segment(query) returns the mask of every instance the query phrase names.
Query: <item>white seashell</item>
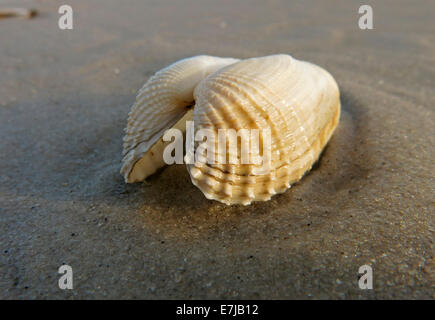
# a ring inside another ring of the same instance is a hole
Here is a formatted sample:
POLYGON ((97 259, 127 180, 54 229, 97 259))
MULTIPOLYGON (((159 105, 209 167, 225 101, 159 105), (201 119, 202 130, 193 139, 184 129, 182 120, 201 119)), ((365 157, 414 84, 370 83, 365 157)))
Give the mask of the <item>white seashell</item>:
POLYGON ((147 81, 138 94, 129 116, 124 142, 123 161, 121 171, 127 183, 142 181, 157 170, 166 165, 162 156, 166 143, 161 139, 167 129, 172 127, 185 131, 185 122, 192 119, 192 110, 188 110, 194 104, 193 91, 197 84, 209 74, 239 60, 231 58, 221 58, 209 56, 198 56, 181 60, 159 71, 147 81))
MULTIPOLYGON (((173 126, 181 117, 186 116, 176 125, 182 127, 185 120, 193 115, 191 110, 187 115, 185 107, 194 101, 193 116, 195 130, 208 129, 217 135, 219 129, 249 129, 270 130, 271 146, 271 161, 267 174, 257 172, 261 165, 253 164, 213 164, 196 162, 187 166, 192 181, 204 194, 207 198, 217 200, 227 204, 249 204, 253 201, 267 201, 275 194, 284 192, 310 169, 319 156, 337 126, 340 114, 340 103, 338 86, 330 74, 321 68, 310 63, 297 60, 287 55, 273 55, 265 57, 247 59, 241 61, 208 57, 196 57, 181 61, 158 73, 153 77, 172 80, 170 94, 163 91, 149 101, 145 101, 156 81, 151 78, 143 88, 130 115, 124 147, 125 156, 122 172, 128 182, 140 181, 164 164, 162 157, 163 148, 156 143, 167 129, 173 126), (183 64, 183 72, 189 73, 190 68, 196 77, 183 77, 180 72, 176 73, 179 78, 175 80, 161 72, 165 70, 169 71, 180 63, 183 64), (198 75, 198 69, 204 69, 204 65, 197 62, 204 59, 217 62, 208 64, 207 71, 198 75), (155 147, 157 152, 150 155, 155 147), (170 99, 183 102, 174 103, 170 99)), ((228 150, 223 154, 217 147, 215 157, 222 155, 227 156, 228 150)))

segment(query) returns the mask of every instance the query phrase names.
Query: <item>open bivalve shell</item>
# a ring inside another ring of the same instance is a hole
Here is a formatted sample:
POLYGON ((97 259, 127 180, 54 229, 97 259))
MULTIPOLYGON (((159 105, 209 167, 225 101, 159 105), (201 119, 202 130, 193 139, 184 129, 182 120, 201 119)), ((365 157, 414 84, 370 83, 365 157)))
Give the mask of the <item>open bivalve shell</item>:
MULTIPOLYGON (((262 163, 242 161, 243 137, 237 138, 235 148, 231 148, 227 139, 223 145, 216 138, 213 143, 215 148, 207 151, 215 161, 203 161, 204 157, 189 157, 187 168, 193 184, 199 188, 208 199, 213 199, 228 204, 249 204, 253 201, 267 201, 275 194, 284 192, 307 172, 317 160, 338 124, 340 113, 339 89, 333 77, 325 70, 311 63, 297 60, 288 55, 274 55, 242 60, 202 56, 182 60, 156 73, 142 88, 130 113, 124 141, 124 157, 121 172, 127 182, 141 181, 165 164, 162 154, 166 144, 161 139, 166 130, 174 127, 186 131, 186 120, 194 120, 194 132, 206 130, 218 137, 220 131, 228 139, 228 132, 259 132, 256 144, 262 163), (236 155, 231 162, 230 158, 235 149, 236 155)), ((193 148, 195 153, 203 150, 201 141, 195 141, 193 148)), ((248 149, 248 158, 253 159, 255 148, 248 149)), ((248 144, 253 145, 254 136, 248 134, 248 144)))

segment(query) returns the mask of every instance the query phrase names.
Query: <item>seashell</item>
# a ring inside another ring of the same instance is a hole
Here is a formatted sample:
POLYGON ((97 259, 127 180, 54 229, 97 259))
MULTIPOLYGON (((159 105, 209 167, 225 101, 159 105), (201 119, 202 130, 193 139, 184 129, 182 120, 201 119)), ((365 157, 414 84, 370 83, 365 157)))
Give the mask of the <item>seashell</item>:
POLYGON ((231 58, 222 58, 203 55, 181 60, 159 71, 149 79, 139 91, 129 116, 123 147, 123 156, 121 172, 128 183, 143 181, 147 177, 167 164, 163 161, 163 150, 167 144, 161 139, 167 129, 176 128, 185 131, 185 122, 192 119, 192 110, 188 110, 194 105, 193 91, 197 84, 209 74, 239 60, 231 58))
MULTIPOLYGON (((162 159, 162 144, 157 143, 166 129, 175 125, 185 130, 185 120, 193 118, 195 131, 208 130, 217 135, 221 129, 247 129, 268 130, 270 137, 269 149, 265 149, 264 138, 262 151, 263 159, 267 151, 271 151, 266 173, 262 172, 262 165, 253 163, 209 163, 197 160, 186 165, 193 184, 199 188, 208 199, 213 199, 228 204, 249 204, 253 201, 267 201, 274 195, 285 191, 308 171, 317 160, 337 126, 340 114, 339 89, 333 77, 325 70, 311 63, 297 60, 288 55, 273 55, 243 60, 225 59, 201 56, 181 61, 156 74, 141 90, 129 118, 124 145, 123 173, 127 182, 141 181, 165 163, 162 159), (171 79, 171 90, 166 91, 156 87, 155 83, 166 83, 171 79), (173 68, 177 70, 177 78, 170 77, 173 68), (194 102, 193 111, 185 108, 194 102), (199 63, 205 59, 208 63, 199 63), (191 72, 196 76, 187 76, 191 72)), ((213 150, 213 158, 225 159, 230 156, 228 148, 213 150)), ((199 150, 201 142, 196 142, 194 148, 195 152, 199 150)), ((240 147, 237 143, 237 159, 240 160, 240 147)))

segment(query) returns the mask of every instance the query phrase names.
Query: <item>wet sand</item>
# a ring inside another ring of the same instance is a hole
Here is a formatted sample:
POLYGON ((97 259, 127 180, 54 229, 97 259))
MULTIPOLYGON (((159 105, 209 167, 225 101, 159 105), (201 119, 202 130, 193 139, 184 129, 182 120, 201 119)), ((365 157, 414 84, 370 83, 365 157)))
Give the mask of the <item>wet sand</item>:
POLYGON ((362 31, 357 27, 359 2, 327 1, 185 1, 181 2, 131 0, 122 5, 119 1, 94 2, 74 0, 74 31, 58 30, 57 1, 13 1, 14 6, 35 7, 39 14, 30 20, 12 18, 0 20, 0 254, 0 298, 76 299, 109 298, 161 298, 362 299, 435 298, 434 288, 435 85, 435 4, 428 1, 379 1, 373 3, 375 30, 362 31), (123 129, 137 90, 157 70, 181 58, 201 54, 244 58, 283 52, 318 64, 334 75, 341 89, 342 113, 339 126, 315 168, 291 189, 267 202, 245 206, 228 206, 207 199, 191 184, 186 168, 180 165, 168 167, 141 184, 126 185, 119 174, 123 129), (63 291, 58 288, 58 267, 64 263, 73 267, 75 289, 63 291), (373 266, 374 290, 361 290, 358 286, 358 268, 365 264, 373 266))

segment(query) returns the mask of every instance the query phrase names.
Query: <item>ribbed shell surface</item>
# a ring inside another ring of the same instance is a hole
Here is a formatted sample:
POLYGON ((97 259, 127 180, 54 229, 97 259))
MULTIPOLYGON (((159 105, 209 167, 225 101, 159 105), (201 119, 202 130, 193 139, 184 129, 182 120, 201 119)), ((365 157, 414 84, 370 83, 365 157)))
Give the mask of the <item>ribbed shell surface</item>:
POLYGON ((195 131, 205 128, 210 129, 217 133, 219 129, 260 129, 269 129, 271 134, 271 166, 269 174, 254 175, 252 168, 259 166, 248 164, 210 164, 196 163, 187 167, 192 181, 209 199, 213 199, 229 204, 247 204, 259 200, 268 200, 274 194, 284 192, 293 183, 299 180, 305 172, 309 170, 317 159, 336 127, 340 112, 340 106, 338 86, 330 74, 321 68, 310 63, 297 60, 287 55, 275 55, 266 57, 247 59, 223 68, 201 81, 194 91, 195 108, 194 113, 195 131))
MULTIPOLYGON (((135 182, 140 180, 130 178, 130 174, 136 164, 162 137, 167 129, 171 128, 183 117, 194 102, 193 95, 193 90, 201 80, 211 73, 240 60, 231 58, 223 58, 208 56, 197 56, 181 60, 159 71, 148 80, 139 92, 135 102, 129 114, 128 123, 125 132, 123 148, 123 164, 121 170, 126 182, 135 182)), ((165 165, 160 155, 147 164, 156 168, 147 169, 147 173, 165 165)), ((143 180, 147 176, 143 174, 143 180)))

